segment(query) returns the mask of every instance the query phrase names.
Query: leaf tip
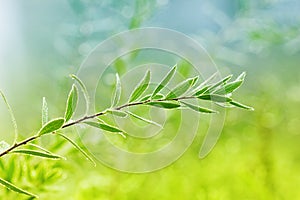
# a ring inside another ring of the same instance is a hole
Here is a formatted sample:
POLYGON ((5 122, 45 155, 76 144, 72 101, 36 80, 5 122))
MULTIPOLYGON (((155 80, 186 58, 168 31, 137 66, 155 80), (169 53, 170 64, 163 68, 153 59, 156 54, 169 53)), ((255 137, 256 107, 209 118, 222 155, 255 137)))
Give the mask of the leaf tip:
POLYGON ((126 133, 124 132, 119 132, 118 134, 124 138, 125 139, 127 139, 126 133))
POLYGON ((239 80, 244 81, 244 80, 246 76, 246 72, 245 71, 241 73, 237 78, 237 80, 239 80))
POLYGON ((250 108, 247 110, 251 111, 255 111, 256 110, 252 107, 248 107, 250 108))
POLYGON ((178 66, 177 62, 172 68, 172 70, 176 70, 176 69, 178 66))
POLYGON ((75 76, 77 76, 73 74, 69 74, 69 77, 73 79, 75 79, 75 76))

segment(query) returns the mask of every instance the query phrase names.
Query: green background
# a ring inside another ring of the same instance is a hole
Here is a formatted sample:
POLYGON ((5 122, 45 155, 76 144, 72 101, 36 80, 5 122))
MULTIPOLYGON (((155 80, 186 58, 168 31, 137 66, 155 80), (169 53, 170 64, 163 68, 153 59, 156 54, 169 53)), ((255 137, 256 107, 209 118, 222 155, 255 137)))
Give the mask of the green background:
MULTIPOLYGON (((300 3, 296 0, 271 0, 195 1, 164 0, 150 1, 143 0, 129 1, 106 0, 102 1, 83 0, 53 1, 39 1, 1 0, 0 15, 0 88, 6 95, 14 111, 23 138, 40 129, 41 101, 43 95, 47 98, 50 116, 55 117, 63 115, 66 98, 72 82, 67 76, 72 73, 76 73, 81 63, 86 56, 97 44, 114 34, 134 28, 153 26, 173 29, 188 35, 203 45, 212 57, 224 75, 231 73, 236 74, 247 71, 246 83, 234 94, 237 99, 255 108, 254 112, 235 109, 228 110, 221 137, 213 151, 204 159, 198 159, 199 149, 203 141, 204 133, 200 130, 192 145, 182 157, 171 165, 161 170, 145 174, 132 174, 120 172, 109 168, 99 163, 95 168, 69 145, 54 137, 45 138, 43 144, 54 152, 67 157, 66 161, 51 161, 19 156, 7 156, 0 159, 0 176, 11 181, 17 185, 40 195, 40 199, 204 199, 212 200, 227 199, 300 199, 299 185, 300 181, 299 169, 300 165, 299 142, 300 114, 300 73, 299 69, 300 57, 300 3)), ((9 143, 13 142, 13 127, 4 103, 0 103, 0 127, 1 139, 9 143)), ((0 187, 0 199, 29 199, 0 187)), ((180 72, 189 77, 187 66, 182 66, 180 72)), ((127 63, 121 63, 119 70, 123 71, 127 63)), ((76 139, 78 135, 71 132, 67 134, 76 139)), ((208 121, 208 117, 204 117, 204 122, 208 121)))

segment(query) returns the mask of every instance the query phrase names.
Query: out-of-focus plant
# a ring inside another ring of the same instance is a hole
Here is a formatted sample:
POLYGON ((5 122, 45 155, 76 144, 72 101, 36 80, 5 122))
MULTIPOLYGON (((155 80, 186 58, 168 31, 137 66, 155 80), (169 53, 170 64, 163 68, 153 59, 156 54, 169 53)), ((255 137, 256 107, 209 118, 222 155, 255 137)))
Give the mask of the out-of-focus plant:
POLYGON ((156 9, 157 9, 161 6, 154 0, 146 0, 124 1, 111 0, 101 1, 84 1, 68 0, 68 5, 73 14, 70 21, 66 23, 62 23, 56 34, 56 40, 62 41, 59 45, 55 45, 57 52, 63 56, 74 57, 71 62, 82 60, 80 56, 84 56, 90 52, 93 47, 110 35, 118 32, 141 27, 145 21, 151 17, 156 9))
MULTIPOLYGON (((89 160, 95 165, 94 161, 90 155, 74 141, 63 133, 62 129, 76 125, 83 124, 101 129, 101 130, 121 135, 126 138, 127 134, 117 126, 108 123, 100 116, 109 115, 125 118, 129 115, 147 123, 156 124, 156 122, 144 118, 134 113, 125 110, 125 108, 142 105, 158 107, 162 109, 190 109, 202 113, 217 113, 217 111, 189 103, 188 101, 192 99, 197 99, 201 101, 209 101, 224 107, 238 107, 244 109, 252 110, 252 108, 235 101, 231 98, 231 94, 242 85, 245 77, 245 73, 243 73, 234 80, 230 82, 232 74, 215 83, 211 81, 217 76, 215 74, 197 86, 198 76, 187 79, 181 82, 167 93, 161 93, 172 78, 176 71, 176 64, 150 94, 146 92, 151 81, 151 73, 149 69, 139 83, 138 83, 125 104, 119 105, 122 87, 120 77, 116 73, 116 81, 115 90, 112 99, 111 107, 99 112, 92 114, 87 113, 89 109, 89 97, 85 84, 75 75, 71 75, 77 84, 73 84, 68 96, 64 116, 48 121, 48 106, 45 98, 43 98, 42 105, 42 126, 36 134, 20 141, 18 139, 18 133, 17 124, 11 108, 2 92, 1 95, 10 113, 15 129, 15 139, 12 145, 4 141, 0 142, 0 154, 1 160, 4 156, 13 154, 22 155, 20 154, 49 159, 63 159, 62 156, 55 154, 44 148, 34 143, 37 140, 46 135, 52 134, 60 137, 71 144, 89 160), (86 114, 82 117, 75 120, 71 120, 76 110, 78 99, 78 89, 77 85, 79 86, 83 94, 86 104, 86 114)), ((30 196, 34 198, 38 196, 16 186, 12 183, 10 177, 0 178, 0 184, 15 192, 30 196)), ((8 173, 14 173, 15 168, 13 167, 8 173)), ((0 163, 3 167, 3 160, 0 163)), ((50 173, 50 177, 55 176, 50 173)))
POLYGON ((258 0, 248 1, 238 0, 225 6, 231 9, 225 9, 213 2, 207 3, 207 10, 212 9, 206 16, 212 25, 211 30, 203 29, 204 30, 203 34, 193 34, 193 37, 205 44, 205 46, 214 57, 221 60, 224 62, 236 65, 236 66, 245 65, 253 55, 256 57, 264 57, 277 50, 279 54, 294 55, 298 54, 300 50, 300 45, 299 28, 300 22, 298 9, 299 5, 299 1, 294 0, 278 1, 262 1, 258 0), (218 31, 215 31, 214 27, 218 27, 218 31))

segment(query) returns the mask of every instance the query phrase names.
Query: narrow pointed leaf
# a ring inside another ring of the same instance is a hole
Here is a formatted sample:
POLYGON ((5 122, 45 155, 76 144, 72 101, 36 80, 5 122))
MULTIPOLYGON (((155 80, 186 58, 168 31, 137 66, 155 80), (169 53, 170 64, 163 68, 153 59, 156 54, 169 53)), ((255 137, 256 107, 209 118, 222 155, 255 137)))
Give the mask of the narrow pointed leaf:
POLYGON ((230 80, 232 77, 232 75, 230 75, 226 77, 216 83, 209 87, 207 91, 205 92, 207 93, 214 90, 215 89, 221 85, 226 84, 228 80, 230 80))
POLYGON ((214 92, 217 93, 222 94, 227 93, 225 94, 231 93, 240 87, 244 81, 246 74, 244 71, 243 73, 242 73, 237 77, 235 81, 228 83, 225 84, 224 87, 221 88, 214 92))
POLYGON ((85 100, 86 104, 86 114, 89 110, 89 103, 90 105, 89 95, 87 89, 85 85, 76 75, 72 74, 70 76, 75 80, 77 81, 80 86, 81 89, 84 95, 85 100))
POLYGON ((39 135, 41 135, 53 132, 59 130, 63 125, 65 121, 63 118, 58 118, 50 121, 41 128, 38 134, 39 135))
POLYGON ((96 164, 94 160, 84 151, 81 147, 70 138, 65 135, 58 133, 58 135, 62 137, 69 142, 78 150, 86 157, 86 159, 93 163, 94 166, 96 166, 96 164))
POLYGON ((168 73, 156 88, 152 94, 151 98, 152 96, 152 98, 165 87, 166 87, 166 86, 172 78, 173 77, 177 67, 177 65, 175 65, 168 73))
POLYGON ((47 98, 43 97, 42 104, 42 125, 45 125, 48 121, 48 108, 47 104, 46 99, 47 98))
POLYGON ((150 99, 152 95, 150 94, 145 96, 141 99, 140 100, 141 102, 146 101, 150 99))
POLYGON ((218 73, 219 72, 215 72, 215 73, 211 75, 208 79, 204 80, 201 84, 194 89, 192 93, 194 94, 199 91, 203 89, 201 88, 207 87, 206 84, 207 84, 212 80, 215 78, 218 73))
POLYGON ((120 101, 121 93, 121 83, 120 78, 118 74, 116 74, 116 83, 115 90, 112 103, 112 107, 116 106, 119 102, 120 101))
POLYGON ((225 85, 225 89, 226 93, 231 93, 237 89, 242 85, 243 81, 244 80, 239 80, 237 81, 236 81, 229 83, 225 85))
POLYGON ((244 80, 246 76, 246 72, 241 73, 237 78, 236 81, 240 80, 243 81, 244 81, 244 80))
POLYGON ((120 132, 116 133, 121 136, 125 139, 127 138, 125 134, 122 132, 120 132))
POLYGON ((38 145, 32 143, 28 143, 28 145, 29 145, 43 151, 47 153, 51 154, 51 152, 44 148, 38 145))
POLYGON ((110 109, 112 110, 107 110, 106 112, 113 115, 124 118, 125 117, 127 116, 127 113, 123 111, 117 110, 110 109))
POLYGON ((203 113, 216 113, 218 112, 210 109, 205 108, 190 104, 185 102, 180 102, 183 104, 195 111, 203 113))
POLYGON ((224 87, 222 87, 214 92, 214 93, 219 94, 226 94, 231 93, 241 86, 243 82, 244 81, 238 80, 240 81, 235 81, 225 84, 224 87))
POLYGON ((14 138, 15 140, 16 141, 18 137, 18 129, 15 117, 11 108, 5 96, 2 92, 1 90, 0 93, 0 94, 8 110, 11 117, 11 120, 14 128, 15 136, 14 138))
POLYGON ((127 113, 131 116, 135 118, 140 120, 149 124, 155 125, 159 127, 163 127, 161 125, 151 120, 147 119, 144 118, 131 112, 127 111, 125 112, 127 113))
POLYGON ((43 152, 34 150, 20 149, 18 150, 14 150, 9 153, 27 154, 26 155, 41 157, 51 159, 66 159, 62 157, 61 156, 50 153, 43 152))
POLYGON ((118 128, 104 123, 98 122, 93 122, 87 121, 89 122, 84 122, 85 124, 101 129, 106 131, 118 133, 116 132, 124 132, 118 128))
POLYGON ((166 97, 162 94, 159 93, 154 96, 151 98, 154 100, 164 99, 166 97))
POLYGON ((66 122, 70 120, 74 113, 76 109, 78 101, 78 91, 76 86, 74 85, 73 85, 68 96, 66 108, 65 115, 65 120, 66 122))
POLYGON ((171 91, 167 94, 166 99, 172 99, 178 97, 188 91, 192 86, 198 79, 198 77, 193 77, 195 78, 190 78, 180 83, 171 91))
POLYGON ((221 107, 226 108, 231 108, 236 107, 234 106, 231 104, 229 103, 231 102, 223 102, 221 103, 215 102, 215 104, 221 107))
POLYGON ((193 81, 190 87, 192 87, 196 84, 199 79, 199 76, 197 76, 193 78, 193 81))
POLYGON ((172 109, 180 107, 180 104, 173 102, 150 102, 146 104, 149 105, 162 108, 168 109, 172 109))
POLYGON ((193 96, 198 96, 204 93, 209 89, 210 85, 206 85, 208 86, 204 86, 203 88, 199 88, 199 89, 195 94, 194 92, 193 96))
POLYGON ((37 196, 27 191, 22 189, 7 181, 1 178, 0 179, 0 184, 11 190, 15 192, 29 196, 36 198, 38 198, 37 196))
POLYGON ((213 95, 201 95, 196 98, 198 98, 202 100, 210 100, 216 102, 231 102, 232 100, 231 98, 219 95, 211 94, 213 95))
POLYGON ((152 94, 148 95, 147 95, 140 100, 142 103, 142 101, 146 101, 150 99, 151 98, 153 100, 163 99, 166 97, 162 94, 159 93, 154 96, 150 95, 152 94))
POLYGON ((229 103, 237 107, 248 110, 252 110, 253 112, 254 108, 247 106, 235 101, 232 101, 229 103))
POLYGON ((132 94, 131 95, 129 102, 132 102, 139 98, 144 92, 148 87, 149 86, 150 78, 151 74, 149 70, 148 70, 146 74, 142 80, 134 90, 132 94))

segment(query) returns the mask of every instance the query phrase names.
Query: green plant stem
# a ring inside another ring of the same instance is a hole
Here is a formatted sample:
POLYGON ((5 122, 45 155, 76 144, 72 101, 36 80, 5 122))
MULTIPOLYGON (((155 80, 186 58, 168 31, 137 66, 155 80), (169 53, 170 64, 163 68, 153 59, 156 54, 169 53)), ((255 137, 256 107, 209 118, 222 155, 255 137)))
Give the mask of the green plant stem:
POLYGON ((26 144, 39 138, 41 136, 37 135, 34 135, 36 136, 32 136, 20 142, 17 142, 15 143, 9 148, 0 154, 0 158, 1 157, 7 154, 13 150, 21 146, 26 145, 26 144))
MULTIPOLYGON (((114 108, 112 109, 119 110, 120 110, 124 108, 129 107, 135 106, 142 105, 152 102, 172 101, 177 101, 187 99, 192 99, 197 98, 193 96, 189 96, 187 97, 181 97, 170 99, 151 100, 151 99, 140 102, 136 102, 128 103, 114 108)), ((35 140, 39 138, 44 135, 34 135, 36 136, 32 136, 20 142, 16 142, 10 147, 6 150, 1 153, 0 152, 0 157, 1 157, 8 154, 12 151, 21 146, 26 145, 26 144, 35 140)), ((81 118, 72 122, 67 123, 63 125, 61 129, 63 129, 80 123, 86 121, 86 120, 95 118, 106 114, 108 112, 104 111, 102 111, 92 115, 88 115, 81 118)))

